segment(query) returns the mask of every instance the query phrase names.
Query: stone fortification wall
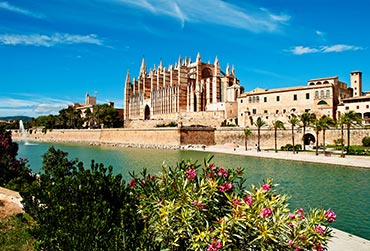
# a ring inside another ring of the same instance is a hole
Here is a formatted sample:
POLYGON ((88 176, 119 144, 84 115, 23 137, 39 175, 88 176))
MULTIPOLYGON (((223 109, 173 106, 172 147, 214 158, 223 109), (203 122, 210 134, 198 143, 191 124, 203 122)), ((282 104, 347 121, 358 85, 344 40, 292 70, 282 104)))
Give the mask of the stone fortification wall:
MULTIPOLYGON (((133 129, 124 129, 101 129, 87 130, 85 129, 81 130, 67 129, 69 130, 55 129, 42 134, 41 130, 26 134, 30 141, 61 142, 79 142, 93 144, 116 144, 129 146, 150 147, 168 148, 180 146, 180 136, 178 128, 133 129)), ((13 131, 12 136, 14 140, 22 140, 21 134, 17 131, 13 131)))
POLYGON ((181 143, 183 145, 215 145, 215 128, 207 127, 182 127, 180 131, 181 143))
MULTIPOLYGON (((131 146, 159 148, 177 148, 183 145, 215 145, 236 144, 244 147, 244 129, 237 127, 221 127, 217 128, 203 127, 183 127, 181 128, 165 128, 129 129, 125 128, 115 129, 73 130, 74 129, 64 130, 59 129, 42 133, 41 130, 33 130, 31 134, 27 132, 27 136, 30 141, 63 142, 80 142, 92 144, 113 144, 131 146)), ((352 128, 350 132, 351 145, 361 145, 363 137, 370 136, 370 129, 360 128, 352 128)), ((274 130, 262 127, 261 132, 261 148, 274 148, 274 130)), ((292 143, 292 138, 291 129, 287 128, 286 130, 278 130, 278 148, 284 145, 292 143)), ((334 140, 338 139, 342 136, 340 129, 326 130, 326 144, 334 144, 334 140)), ((252 133, 248 140, 248 147, 253 148, 257 143, 257 129, 251 129, 252 133)), ((295 130, 295 144, 302 144, 303 130, 301 128, 295 130)), ((12 134, 14 140, 22 140, 21 134, 15 129, 12 134)), ((310 133, 316 138, 315 132, 307 128, 306 133, 310 133)), ((347 145, 347 133, 344 129, 344 141, 347 145)), ((322 144, 322 132, 319 133, 319 144, 322 144)))
MULTIPOLYGON (((244 147, 244 129, 237 127, 221 127, 216 129, 215 134, 215 145, 233 144, 237 144, 244 147)), ((351 145, 362 145, 362 139, 366 136, 370 136, 370 129, 360 128, 352 128, 350 132, 350 140, 351 145)), ((261 140, 260 140, 262 148, 274 148, 274 130, 272 129, 261 128, 260 135, 261 133, 261 140)), ((278 130, 277 135, 277 145, 280 150, 281 146, 288 144, 292 144, 292 133, 290 127, 285 130, 278 130)), ((335 139, 340 139, 341 135, 340 129, 331 129, 326 131, 326 136, 325 143, 333 145, 335 139)), ((248 139, 248 148, 254 147, 258 141, 258 134, 257 129, 251 129, 252 133, 248 139)), ((295 144, 299 144, 303 145, 303 128, 298 128, 300 129, 295 129, 294 136, 295 140, 295 144)), ((306 128, 306 134, 310 133, 316 138, 316 133, 309 128, 306 128)), ((319 134, 319 146, 323 141, 323 135, 321 131, 319 134)), ((344 130, 344 143, 347 144, 347 132, 348 131, 344 130)))

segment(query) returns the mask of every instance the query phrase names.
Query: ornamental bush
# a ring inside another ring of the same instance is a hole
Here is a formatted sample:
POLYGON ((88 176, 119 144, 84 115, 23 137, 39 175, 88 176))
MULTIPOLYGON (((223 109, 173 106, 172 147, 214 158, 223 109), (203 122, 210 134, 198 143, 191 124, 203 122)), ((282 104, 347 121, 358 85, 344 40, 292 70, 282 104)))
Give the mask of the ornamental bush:
POLYGON ((363 146, 368 147, 370 147, 370 136, 365 136, 362 140, 362 142, 363 146))
POLYGON ((24 158, 17 159, 18 149, 18 144, 12 141, 11 132, 0 129, 0 186, 2 186, 13 190, 20 191, 26 190, 32 183, 35 179, 35 176, 31 173, 31 169, 27 166, 28 160, 24 158))
POLYGON ((137 250, 169 250, 173 251, 188 250, 205 250, 209 251, 232 250, 325 250, 332 230, 328 225, 337 218, 332 210, 313 209, 307 213, 300 209, 292 211, 288 209, 288 197, 277 193, 275 184, 269 179, 258 186, 251 186, 249 190, 245 189, 243 170, 239 168, 235 169, 219 167, 211 163, 211 157, 205 161, 203 168, 197 162, 185 161, 180 162, 175 168, 164 165, 161 174, 154 176, 147 174, 145 170, 138 176, 134 175, 128 184, 131 188, 132 195, 137 201, 137 212, 142 221, 143 227, 140 238, 143 242, 137 243, 137 250))

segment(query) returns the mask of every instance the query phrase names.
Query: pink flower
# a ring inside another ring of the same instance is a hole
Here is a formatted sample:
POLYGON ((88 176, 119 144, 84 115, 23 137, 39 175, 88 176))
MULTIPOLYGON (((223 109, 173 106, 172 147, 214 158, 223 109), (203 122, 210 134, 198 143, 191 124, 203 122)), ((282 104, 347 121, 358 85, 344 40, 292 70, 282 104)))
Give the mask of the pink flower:
POLYGON ((214 171, 216 168, 217 167, 213 164, 212 164, 209 166, 212 171, 214 171))
POLYGON ((331 223, 336 220, 336 214, 331 210, 327 210, 329 211, 325 211, 324 217, 328 220, 329 223, 331 223))
POLYGON ((194 169, 188 169, 187 171, 186 169, 187 176, 188 174, 188 179, 190 180, 194 180, 196 176, 196 170, 194 169))
POLYGON ((324 231, 322 227, 320 226, 315 226, 314 229, 314 231, 319 233, 322 234, 324 233, 324 231))
POLYGON ((323 246, 322 248, 321 244, 317 244, 315 247, 316 250, 319 251, 324 251, 323 246))
POLYGON ((263 183, 262 188, 264 192, 268 192, 269 191, 271 187, 270 184, 266 184, 268 183, 264 184, 263 183))
POLYGON ((272 210, 268 208, 263 208, 260 213, 260 216, 263 217, 268 217, 272 214, 272 210))
POLYGON ((305 219, 304 212, 305 211, 301 208, 297 210, 296 213, 298 216, 299 214, 301 219, 305 219))
POLYGON ((253 198, 250 196, 245 196, 247 197, 243 197, 245 198, 243 199, 245 203, 249 206, 251 206, 251 205, 253 202, 253 198))
POLYGON ((220 218, 217 222, 219 223, 217 224, 222 224, 223 220, 221 219, 220 218))
POLYGON ((219 186, 218 188, 220 192, 226 192, 233 189, 234 187, 235 186, 231 183, 228 183, 226 180, 223 185, 219 186))
POLYGON ((288 243, 289 246, 292 246, 293 244, 293 240, 289 240, 288 243))
POLYGON ((201 202, 199 202, 195 200, 194 201, 193 200, 191 204, 201 209, 204 209, 205 207, 203 203, 201 202))
POLYGON ((237 199, 233 199, 233 203, 234 207, 236 207, 241 204, 241 201, 237 199))
POLYGON ((223 177, 227 177, 228 176, 228 172, 223 168, 221 168, 223 167, 219 168, 218 172, 218 176, 223 177))
POLYGON ((136 182, 135 178, 133 178, 129 181, 128 186, 130 186, 132 188, 136 188, 137 186, 136 187, 136 182))
POLYGON ((290 219, 294 219, 296 215, 294 213, 290 213, 289 216, 290 219))

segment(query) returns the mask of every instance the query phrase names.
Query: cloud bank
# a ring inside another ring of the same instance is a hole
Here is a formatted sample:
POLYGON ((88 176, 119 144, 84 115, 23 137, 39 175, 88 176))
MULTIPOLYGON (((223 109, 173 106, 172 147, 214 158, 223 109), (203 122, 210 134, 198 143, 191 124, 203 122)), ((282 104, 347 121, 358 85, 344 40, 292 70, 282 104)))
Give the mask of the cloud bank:
POLYGON ((335 52, 354 51, 361 50, 365 49, 363 47, 348 45, 340 44, 336 44, 338 45, 326 46, 314 47, 296 46, 292 48, 289 50, 292 54, 297 55, 309 54, 318 53, 330 53, 335 52))
POLYGON ((0 9, 4 9, 8 11, 10 11, 15 13, 24 15, 36 18, 43 18, 43 15, 36 13, 30 11, 16 6, 14 5, 12 5, 7 2, 0 2, 0 9))
POLYGON ((115 0, 118 2, 125 4, 150 12, 155 15, 161 15, 170 17, 179 20, 183 27, 186 22, 193 23, 208 23, 243 29, 246 30, 257 33, 266 32, 273 32, 277 31, 291 19, 289 15, 272 13, 264 8, 259 8, 255 6, 248 6, 248 9, 244 9, 232 4, 219 0, 204 0, 200 1, 196 0, 189 0, 185 1, 175 0, 164 0, 160 1, 152 0, 115 0))
POLYGON ((79 44, 83 43, 86 44, 103 45, 103 40, 99 39, 95 34, 84 35, 80 35, 56 33, 52 35, 32 34, 28 35, 12 34, 4 34, 0 35, 0 44, 11 45, 27 45, 38 46, 51 47, 60 44, 65 44, 69 45, 74 44, 79 44))

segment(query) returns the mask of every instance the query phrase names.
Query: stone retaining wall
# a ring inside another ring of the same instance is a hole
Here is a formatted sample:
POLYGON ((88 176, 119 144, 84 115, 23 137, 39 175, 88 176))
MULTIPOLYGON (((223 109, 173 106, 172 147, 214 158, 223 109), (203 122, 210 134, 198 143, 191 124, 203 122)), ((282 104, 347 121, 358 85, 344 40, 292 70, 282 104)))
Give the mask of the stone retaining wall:
MULTIPOLYGON (((80 142, 92 144, 116 144, 134 146, 140 146, 168 148, 178 147, 184 145, 213 145, 236 144, 244 147, 244 132, 243 128, 233 127, 221 127, 217 128, 205 127, 182 127, 180 128, 165 128, 131 129, 127 128, 113 129, 76 130, 72 129, 66 130, 58 129, 42 133, 41 130, 33 130, 31 134, 27 134, 29 141, 66 142, 80 142)), ((274 130, 266 128, 261 129, 261 148, 274 148, 274 130)), ((363 137, 370 136, 370 129, 358 128, 360 129, 351 129, 351 145, 361 145, 363 137)), ((292 144, 292 134, 290 129, 285 130, 278 130, 278 148, 287 144, 292 144)), ((326 144, 334 144, 334 140, 340 138, 341 133, 339 129, 326 130, 326 144)), ((248 140, 248 147, 254 147, 257 142, 257 129, 252 129, 252 134, 248 140)), ((303 130, 298 128, 295 132, 295 144, 302 144, 303 130)), ((21 140, 21 134, 15 129, 12 134, 14 140, 21 140)), ((306 133, 310 133, 316 138, 315 132, 307 128, 306 133)), ((347 143, 347 133, 344 129, 344 139, 346 145, 347 143)), ((322 132, 319 133, 319 144, 322 144, 322 132)))

